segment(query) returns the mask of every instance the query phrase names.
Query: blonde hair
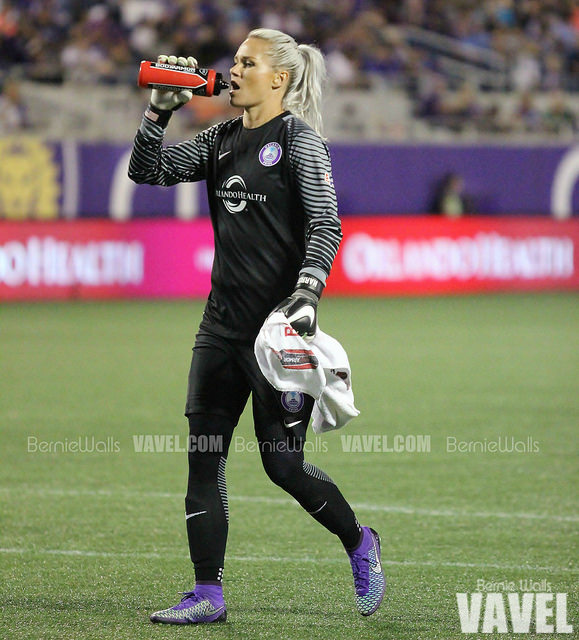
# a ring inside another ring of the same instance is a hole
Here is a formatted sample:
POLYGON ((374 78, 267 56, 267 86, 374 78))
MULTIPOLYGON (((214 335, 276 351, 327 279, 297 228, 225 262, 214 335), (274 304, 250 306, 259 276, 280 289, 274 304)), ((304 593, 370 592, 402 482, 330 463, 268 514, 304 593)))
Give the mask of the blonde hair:
POLYGON ((302 119, 314 129, 319 135, 323 137, 323 127, 321 109, 322 91, 326 76, 325 62, 321 51, 315 46, 303 44, 298 45, 292 37, 280 31, 272 29, 259 28, 251 31, 247 38, 258 38, 268 42, 269 48, 267 53, 275 70, 287 70, 289 74, 289 83, 282 102, 283 107, 302 119))

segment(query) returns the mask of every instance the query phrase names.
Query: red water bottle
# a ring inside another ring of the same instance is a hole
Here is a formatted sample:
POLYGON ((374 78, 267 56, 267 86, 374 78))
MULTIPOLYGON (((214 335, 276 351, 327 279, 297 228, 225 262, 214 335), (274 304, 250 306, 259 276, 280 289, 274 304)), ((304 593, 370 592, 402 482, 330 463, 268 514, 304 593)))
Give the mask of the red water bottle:
POLYGON ((213 69, 206 69, 187 67, 147 61, 141 61, 137 83, 139 87, 172 91, 190 90, 196 95, 211 97, 215 95, 219 95, 222 90, 229 88, 229 84, 223 80, 222 75, 213 69))

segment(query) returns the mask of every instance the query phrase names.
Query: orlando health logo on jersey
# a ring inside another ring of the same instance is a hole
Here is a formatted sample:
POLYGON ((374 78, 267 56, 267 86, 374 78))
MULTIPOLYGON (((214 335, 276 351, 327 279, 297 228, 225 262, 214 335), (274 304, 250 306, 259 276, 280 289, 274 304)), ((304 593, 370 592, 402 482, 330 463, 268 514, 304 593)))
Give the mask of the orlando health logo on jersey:
POLYGON ((245 210, 247 205, 247 201, 267 202, 267 194, 249 192, 242 176, 238 175, 233 175, 223 181, 222 188, 215 191, 216 196, 222 200, 225 207, 232 214, 238 214, 245 210))

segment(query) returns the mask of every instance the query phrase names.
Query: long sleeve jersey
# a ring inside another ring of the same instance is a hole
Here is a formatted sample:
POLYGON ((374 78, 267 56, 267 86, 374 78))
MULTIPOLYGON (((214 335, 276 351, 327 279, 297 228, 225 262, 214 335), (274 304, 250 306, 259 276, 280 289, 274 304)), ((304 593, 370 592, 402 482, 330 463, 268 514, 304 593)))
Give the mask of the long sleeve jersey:
POLYGON ((258 128, 246 129, 240 117, 216 125, 200 133, 194 139, 163 148, 164 128, 145 116, 136 135, 128 174, 134 182, 168 186, 181 182, 206 180, 215 244, 215 254, 211 277, 211 290, 200 326, 232 339, 252 340, 273 308, 292 292, 300 274, 308 274, 326 282, 342 236, 328 148, 322 138, 304 122, 289 112, 284 112, 258 128))

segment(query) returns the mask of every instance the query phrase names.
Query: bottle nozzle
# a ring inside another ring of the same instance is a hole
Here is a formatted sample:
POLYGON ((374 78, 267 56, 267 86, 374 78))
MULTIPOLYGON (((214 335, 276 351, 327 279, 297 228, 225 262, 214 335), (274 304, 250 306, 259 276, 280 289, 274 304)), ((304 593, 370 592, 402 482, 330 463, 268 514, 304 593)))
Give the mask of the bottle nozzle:
POLYGON ((217 77, 213 93, 215 94, 213 95, 218 95, 222 92, 221 91, 229 88, 230 84, 222 79, 221 77, 217 77))

